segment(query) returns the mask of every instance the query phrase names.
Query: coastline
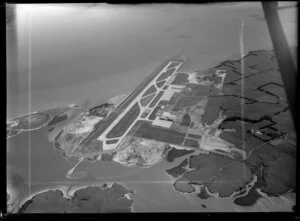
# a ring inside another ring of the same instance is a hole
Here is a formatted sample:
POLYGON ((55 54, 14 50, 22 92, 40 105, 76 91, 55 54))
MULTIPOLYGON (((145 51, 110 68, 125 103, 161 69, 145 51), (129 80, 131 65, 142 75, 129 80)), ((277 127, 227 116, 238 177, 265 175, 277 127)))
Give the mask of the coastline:
MULTIPOLYGON (((42 194, 46 194, 46 193, 50 194, 57 193, 59 194, 59 197, 61 197, 66 200, 68 204, 66 208, 66 209, 70 207, 71 205, 72 200, 76 197, 76 192, 81 190, 85 190, 88 188, 96 188, 100 190, 100 191, 104 190, 108 190, 113 189, 114 185, 118 185, 122 187, 127 193, 123 196, 127 199, 132 202, 130 208, 129 206, 130 212, 132 212, 134 199, 133 199, 132 195, 135 192, 125 188, 122 184, 114 182, 106 182, 99 184, 95 184, 87 185, 89 184, 75 186, 63 185, 52 188, 49 188, 38 191, 23 199, 17 206, 18 207, 16 213, 24 213, 29 205, 34 203, 34 199, 42 194)), ((109 198, 109 195, 104 196, 109 198)), ((121 193, 115 192, 119 195, 121 193)), ((87 192, 87 194, 91 194, 89 193, 87 192)))

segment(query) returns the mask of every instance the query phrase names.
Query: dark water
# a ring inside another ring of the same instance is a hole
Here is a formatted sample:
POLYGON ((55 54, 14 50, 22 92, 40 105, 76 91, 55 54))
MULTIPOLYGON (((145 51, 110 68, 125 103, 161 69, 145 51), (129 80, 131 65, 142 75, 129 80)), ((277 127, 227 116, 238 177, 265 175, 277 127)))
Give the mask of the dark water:
MULTIPOLYGON (((24 133, 8 140, 8 152, 7 161, 10 168, 22 178, 23 186, 18 186, 20 193, 20 200, 28 196, 30 187, 32 193, 50 188, 56 188, 67 185, 74 186, 78 186, 96 184, 100 184, 104 182, 118 182, 122 183, 129 188, 135 190, 137 196, 142 197, 143 204, 148 203, 153 204, 160 192, 167 188, 173 195, 173 191, 180 198, 181 195, 172 190, 172 183, 170 179, 164 171, 168 167, 174 166, 174 164, 163 162, 150 168, 130 167, 124 167, 114 162, 94 162, 84 161, 75 169, 75 173, 79 171, 87 172, 88 176, 84 178, 76 180, 67 179, 65 175, 77 161, 68 162, 57 152, 53 149, 52 144, 47 141, 47 127, 41 130, 24 133), (148 201, 144 198, 152 191, 154 198, 149 197, 148 201)), ((138 203, 139 206, 143 205, 138 203)))
POLYGON ((205 69, 227 58, 240 57, 239 33, 243 18, 245 23, 244 33, 245 37, 244 44, 245 53, 250 50, 265 49, 270 49, 272 46, 265 22, 255 19, 252 15, 262 15, 261 5, 257 3, 246 3, 233 6, 185 5, 187 6, 171 5, 112 6, 107 4, 85 5, 39 5, 17 6, 16 25, 7 27, 8 85, 8 115, 13 116, 25 112, 29 109, 35 110, 42 107, 49 107, 63 105, 67 103, 80 103, 84 100, 89 99, 93 101, 104 100, 129 90, 133 88, 167 57, 177 53, 182 50, 189 58, 183 69, 205 69))
MULTIPOLYGON (((21 134, 8 140, 7 166, 9 167, 9 174, 14 174, 15 185, 20 202, 29 197, 29 190, 32 194, 47 189, 65 187, 81 187, 87 185, 97 185, 107 183, 117 182, 122 184, 127 188, 134 191, 134 211, 145 212, 170 212, 174 211, 181 212, 222 211, 249 211, 257 211, 256 207, 252 208, 240 207, 233 204, 233 200, 229 198, 217 198, 211 197, 207 199, 200 199, 196 194, 186 195, 176 191, 173 187, 173 180, 167 174, 165 170, 172 168, 180 163, 185 157, 178 158, 172 163, 165 160, 149 168, 131 167, 125 167, 114 162, 96 162, 84 161, 75 169, 74 173, 79 175, 83 173, 88 175, 75 180, 66 178, 66 173, 79 161, 75 160, 66 161, 59 153, 54 150, 51 143, 48 142, 47 135, 48 128, 44 128, 39 130, 21 134), (204 203, 208 208, 200 207, 204 203), (31 136, 31 144, 29 138, 31 136)), ((278 205, 287 202, 279 200, 278 205)))

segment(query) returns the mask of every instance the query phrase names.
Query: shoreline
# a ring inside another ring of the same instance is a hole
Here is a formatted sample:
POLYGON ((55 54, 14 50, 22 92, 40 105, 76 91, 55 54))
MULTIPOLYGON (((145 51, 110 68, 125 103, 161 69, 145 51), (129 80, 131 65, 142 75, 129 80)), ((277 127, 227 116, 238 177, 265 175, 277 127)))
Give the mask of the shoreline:
POLYGON ((66 104, 65 106, 61 106, 48 108, 40 108, 39 110, 25 114, 23 113, 15 117, 11 118, 7 118, 7 123, 13 122, 19 119, 20 118, 28 117, 29 116, 33 114, 39 113, 52 109, 57 108, 61 108, 68 107, 73 108, 75 107, 75 109, 77 104, 66 104), (72 106, 72 105, 76 105, 73 107, 72 106))
POLYGON ((101 189, 99 190, 104 190, 111 189, 115 184, 118 185, 122 186, 128 193, 124 194, 124 197, 128 199, 128 200, 132 200, 132 204, 129 208, 131 213, 133 209, 134 199, 134 189, 133 191, 126 188, 121 184, 117 182, 104 182, 100 184, 93 184, 89 185, 89 184, 75 186, 67 185, 63 185, 52 188, 49 188, 38 191, 25 198, 20 202, 16 205, 16 208, 13 208, 12 211, 16 209, 15 213, 19 213, 23 211, 22 210, 26 209, 27 206, 33 203, 34 197, 39 196, 37 195, 49 192, 51 192, 52 193, 58 191, 61 196, 69 202, 75 197, 75 193, 79 190, 83 190, 90 187, 95 188, 95 187, 101 189))

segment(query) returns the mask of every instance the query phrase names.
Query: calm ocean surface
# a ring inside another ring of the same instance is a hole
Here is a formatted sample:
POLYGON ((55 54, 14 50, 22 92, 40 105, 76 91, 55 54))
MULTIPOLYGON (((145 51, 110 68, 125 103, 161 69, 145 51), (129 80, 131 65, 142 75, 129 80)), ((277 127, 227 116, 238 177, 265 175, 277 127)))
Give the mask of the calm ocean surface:
MULTIPOLYGON (((15 24, 7 27, 8 87, 7 108, 7 117, 12 118, 20 114, 57 106, 62 106, 73 103, 81 104, 87 99, 91 99, 94 103, 106 100, 117 95, 131 90, 157 67, 166 58, 184 50, 183 55, 190 57, 182 70, 189 71, 205 69, 229 58, 240 58, 239 30, 244 19, 244 45, 245 55, 248 51, 262 49, 271 49, 272 46, 265 21, 260 18, 263 14, 260 3, 243 3, 241 4, 225 4, 209 6, 181 5, 112 6, 104 4, 90 5, 21 5, 17 6, 17 19, 15 24)), ((172 164, 163 162, 149 169, 133 168, 126 168, 114 163, 96 162, 97 163, 84 162, 76 169, 90 172, 88 177, 78 181, 68 180, 65 176, 68 170, 72 168, 73 162, 67 163, 53 148, 47 139, 47 128, 22 134, 8 140, 8 165, 24 179, 24 195, 28 194, 28 186, 29 168, 31 168, 31 187, 33 193, 44 188, 54 187, 70 181, 75 185, 86 182, 122 181, 127 187, 135 189, 137 193, 135 206, 137 211, 209 211, 210 206, 215 209, 232 209, 232 203, 226 203, 229 199, 215 200, 202 200, 186 197, 173 189, 168 176, 164 173, 165 169, 177 164, 180 160, 172 164), (209 208, 203 209, 200 203, 205 203, 209 208), (163 181, 156 183, 151 181, 163 181)), ((293 27, 295 18, 286 14, 283 19, 287 31, 289 43, 295 46, 296 39, 293 27)))

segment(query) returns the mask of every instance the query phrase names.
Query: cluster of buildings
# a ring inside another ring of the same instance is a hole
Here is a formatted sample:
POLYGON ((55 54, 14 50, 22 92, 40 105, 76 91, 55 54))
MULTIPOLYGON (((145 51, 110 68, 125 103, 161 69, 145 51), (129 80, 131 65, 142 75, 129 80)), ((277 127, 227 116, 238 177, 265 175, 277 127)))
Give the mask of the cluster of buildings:
POLYGON ((170 128, 173 122, 177 120, 178 117, 174 114, 170 112, 164 111, 166 112, 162 112, 161 115, 157 116, 155 120, 153 121, 152 125, 156 126, 167 127, 165 128, 170 128))
POLYGON ((267 142, 268 141, 275 139, 282 136, 283 134, 283 132, 271 130, 270 128, 265 128, 258 130, 253 130, 255 129, 250 130, 250 134, 251 134, 257 137, 258 138, 262 139, 262 140, 267 142))

